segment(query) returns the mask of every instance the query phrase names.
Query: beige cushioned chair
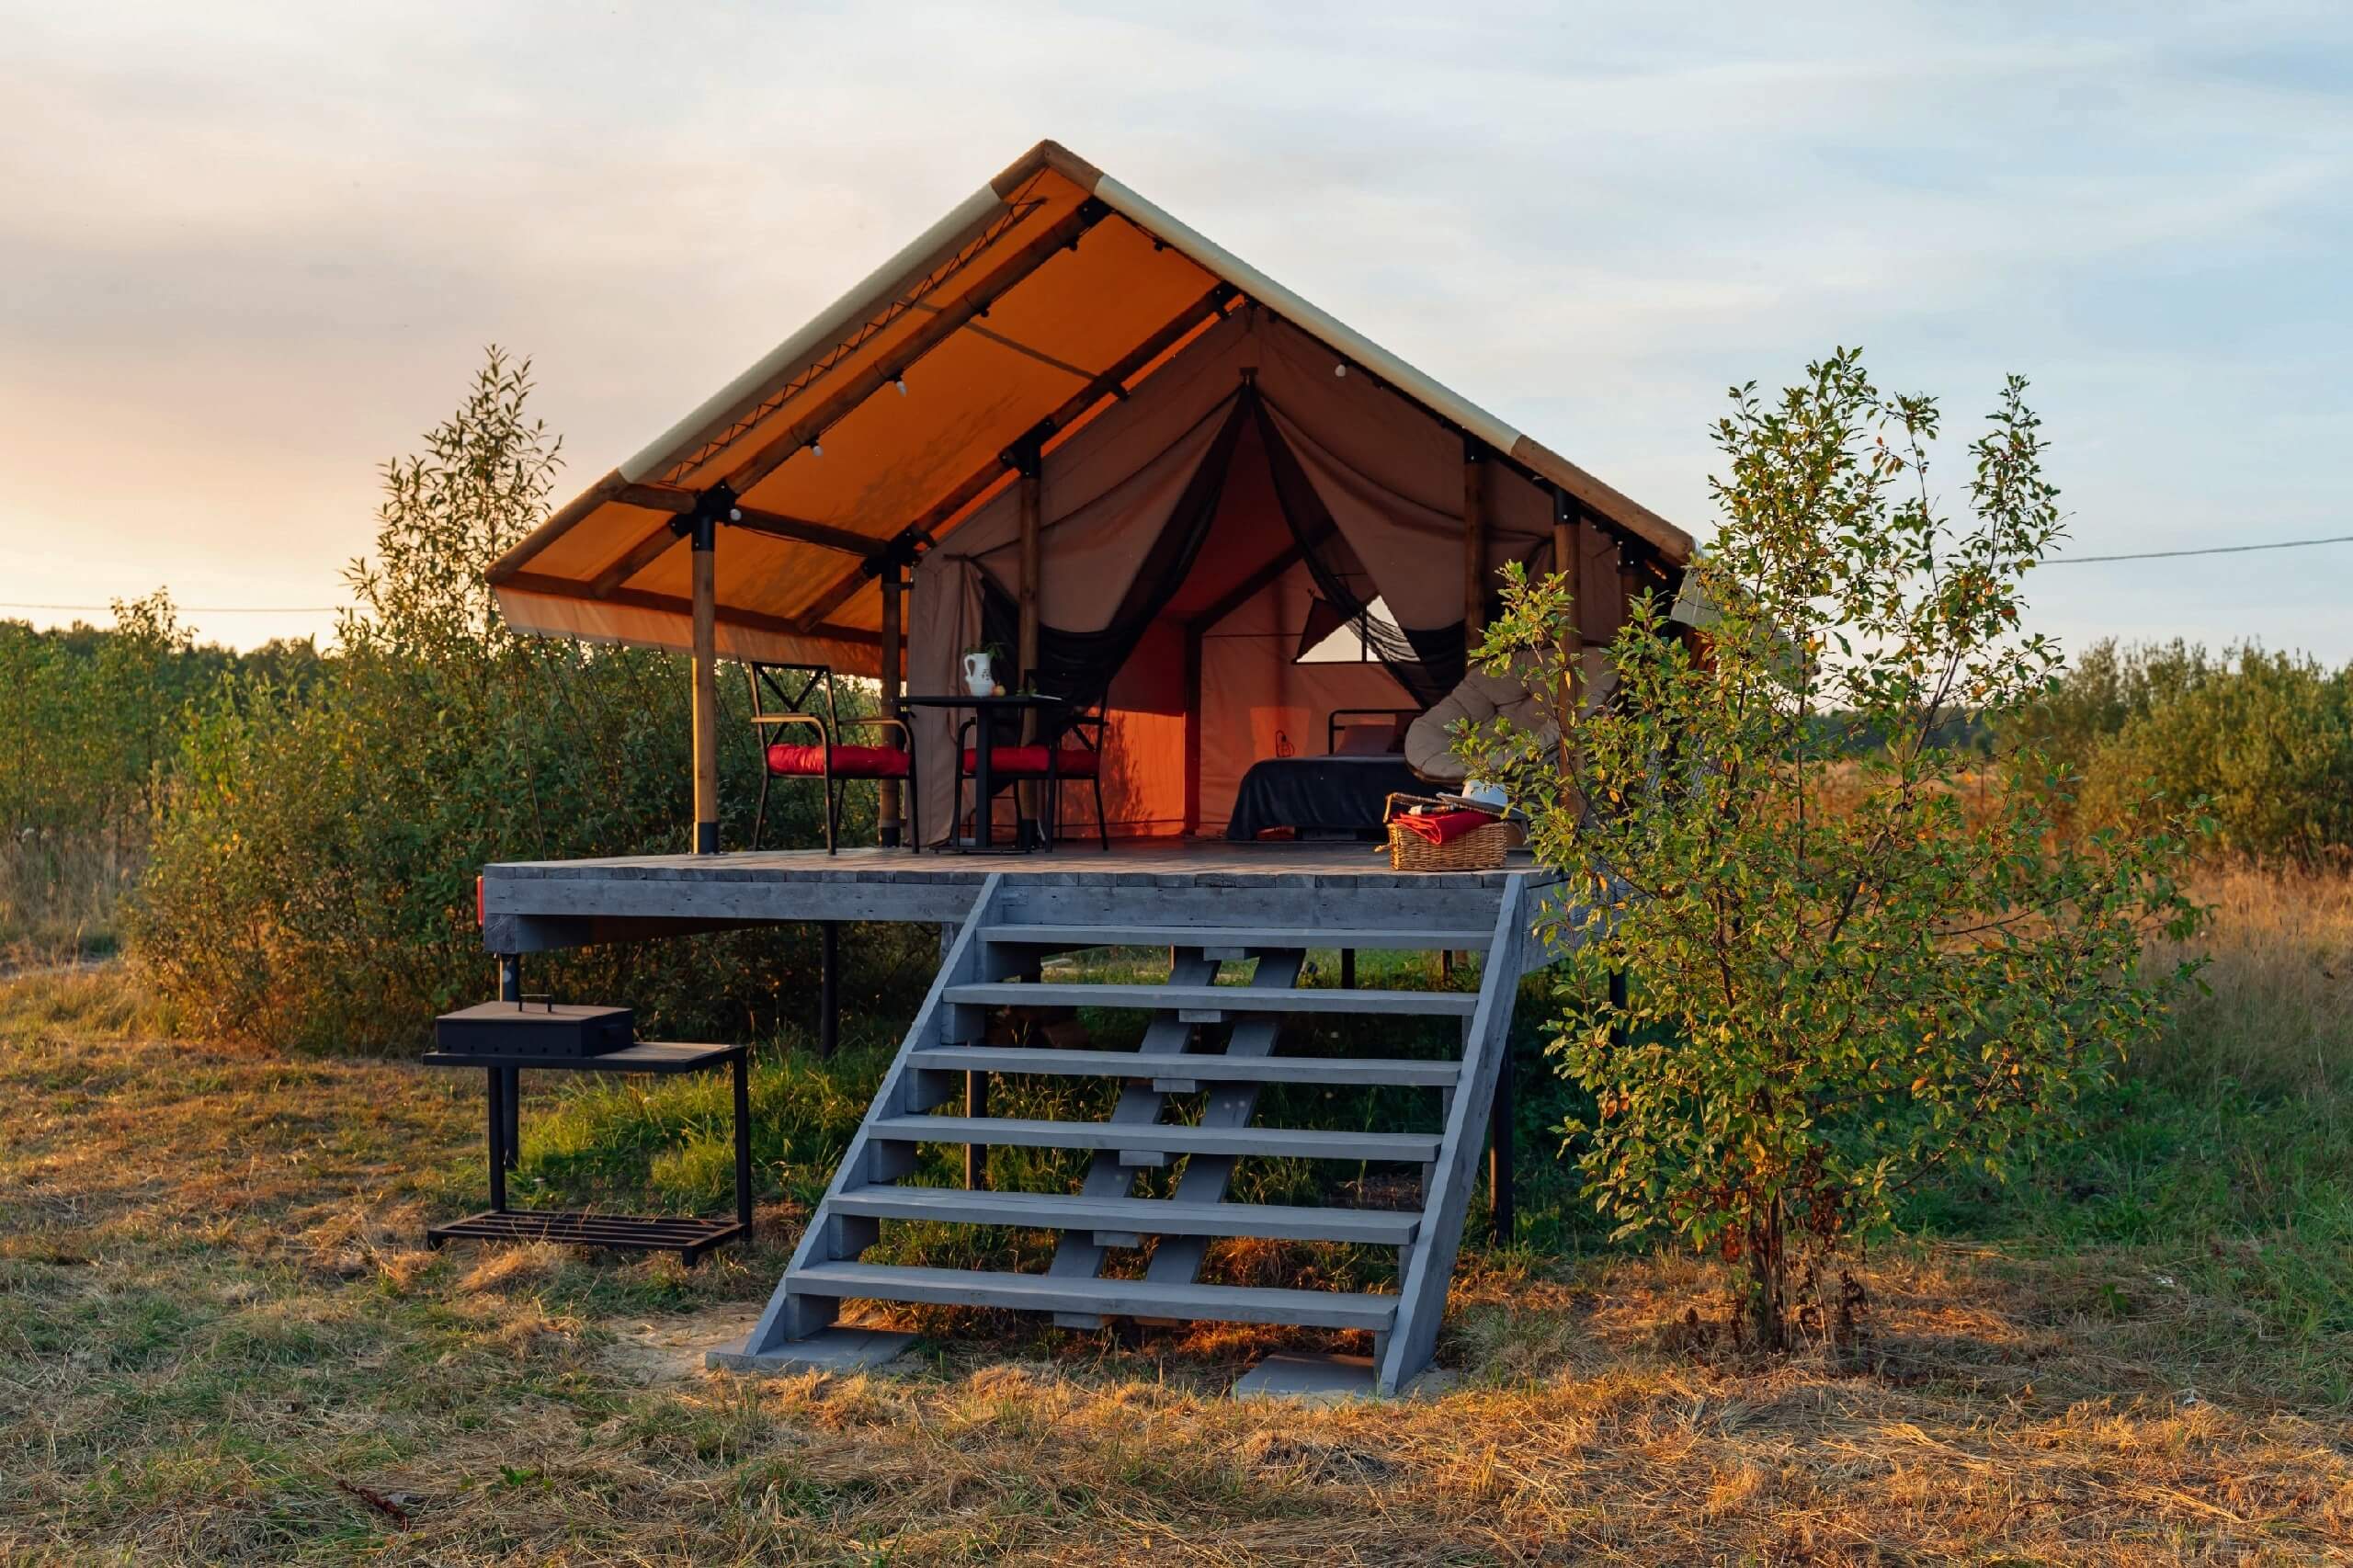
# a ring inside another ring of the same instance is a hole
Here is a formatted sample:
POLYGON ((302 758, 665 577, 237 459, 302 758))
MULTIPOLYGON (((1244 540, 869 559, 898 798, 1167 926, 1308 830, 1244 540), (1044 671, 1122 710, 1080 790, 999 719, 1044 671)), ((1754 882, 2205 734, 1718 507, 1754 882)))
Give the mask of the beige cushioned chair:
POLYGON ((1559 732, 1546 705, 1532 697, 1519 682, 1473 670, 1445 698, 1413 722, 1405 734, 1404 757, 1415 775, 1435 783, 1459 784, 1467 778, 1465 764, 1450 751, 1450 733, 1461 720, 1482 724, 1499 716, 1511 723, 1516 732, 1533 734, 1538 744, 1548 748, 1558 743, 1559 732))

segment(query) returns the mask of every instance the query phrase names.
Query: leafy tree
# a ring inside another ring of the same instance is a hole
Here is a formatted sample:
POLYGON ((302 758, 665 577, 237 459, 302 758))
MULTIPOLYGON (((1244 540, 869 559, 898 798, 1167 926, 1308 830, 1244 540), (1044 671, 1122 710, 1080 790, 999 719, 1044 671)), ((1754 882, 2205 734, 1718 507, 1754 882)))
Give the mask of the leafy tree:
POLYGON ((1565 881, 1544 935, 1564 951, 1563 1008, 1552 1046, 1561 1071, 1595 1096, 1592 1116, 1566 1126, 1590 1196, 1630 1233, 1663 1227, 1741 1266, 1745 1318, 1762 1346, 1779 1350, 1804 1324, 1836 1335, 1839 1307, 1823 1290, 1846 1248, 1887 1225, 1898 1195, 1938 1166, 1969 1163, 1999 1178, 2065 1130, 2079 1098, 2121 1050, 2158 1026, 2167 994, 2188 972, 2144 973, 2143 940, 2157 926, 2186 936, 2197 914, 2172 880, 2188 825, 2161 812, 2146 827, 2058 836, 2049 804, 2075 786, 2029 745, 2004 744, 1989 766, 2037 786, 1967 792, 1950 717, 1964 710, 2001 723, 2040 698, 2062 657, 2047 638, 2020 631, 2020 581, 2061 530, 2039 425, 2014 378, 1975 443, 1964 523, 1942 516, 1927 477, 1940 415, 1930 398, 1881 394, 1853 351, 1838 351, 1771 404, 1742 386, 1714 434, 1727 469, 1712 484, 1722 523, 1691 582, 1710 624, 1693 640, 1646 595, 1606 654, 1615 690, 1581 715, 1568 585, 1516 572, 1480 655, 1558 703, 1563 742, 1549 750, 1503 725, 1461 737, 1463 755, 1530 812, 1532 846, 1565 881), (1622 1006, 1607 998, 1619 973, 1632 977, 1622 1006))
MULTIPOLYGON (((209 1032, 325 1047, 402 1048, 425 1039, 434 1014, 484 994, 490 974, 475 920, 474 877, 484 861, 677 851, 688 819, 688 687, 682 660, 666 653, 517 635, 500 619, 483 575, 490 562, 544 517, 559 445, 529 413, 529 366, 493 348, 456 412, 426 436, 420 453, 385 464, 374 551, 347 574, 358 603, 338 620, 338 648, 321 677, 298 688, 256 680, 225 692, 189 726, 130 931, 134 952, 189 1025, 209 1032)), ((796 928, 590 949, 537 963, 532 989, 631 1001, 649 1028, 743 1035, 768 1030, 813 995, 813 945, 796 928)), ((738 684, 722 682, 722 792, 733 843, 747 832, 758 767, 738 684)), ((913 926, 854 944, 848 1006, 897 983, 923 943, 913 926)), ((775 842, 813 841, 818 830, 814 790, 779 790, 768 813, 775 842)))

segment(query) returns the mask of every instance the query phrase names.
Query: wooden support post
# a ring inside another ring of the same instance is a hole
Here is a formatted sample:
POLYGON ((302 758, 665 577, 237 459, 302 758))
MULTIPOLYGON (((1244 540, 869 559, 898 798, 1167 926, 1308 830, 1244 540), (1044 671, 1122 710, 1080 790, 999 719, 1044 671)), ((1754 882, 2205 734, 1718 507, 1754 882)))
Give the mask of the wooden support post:
POLYGON ((830 1061, 838 1046, 839 1004, 840 921, 821 921, 821 973, 818 1040, 821 1057, 830 1061))
MULTIPOLYGON (((902 621, 902 568, 895 551, 885 562, 881 580, 881 640, 880 706, 883 717, 901 718, 898 699, 904 690, 904 640, 902 621)), ((881 846, 900 846, 903 838, 902 788, 896 778, 881 780, 877 834, 881 846)), ((898 733, 890 731, 893 744, 899 744, 898 733)))
POLYGON ((1514 1066, 1508 1039, 1502 1044, 1503 1058, 1490 1108, 1489 1145, 1489 1176, 1493 1245, 1510 1245, 1515 1238, 1514 1066))
POLYGON ((1203 698, 1204 627, 1199 620, 1186 624, 1183 702, 1184 831, 1188 838, 1200 831, 1203 698))
POLYGON ((694 853, 716 854, 720 846, 719 836, 715 590, 715 518, 707 507, 695 515, 691 527, 693 677, 692 685, 694 853))
MULTIPOLYGON (((1021 681, 1034 683, 1040 650, 1039 594, 1041 572, 1041 526, 1042 494, 1040 449, 1036 443, 1026 443, 1016 451, 1018 478, 1019 576, 1017 665, 1021 681)), ((1037 786, 1024 782, 1016 786, 1018 842, 1026 843, 1038 815, 1037 786)), ((1023 744, 1036 744, 1038 718, 1035 710, 1024 712, 1020 739, 1023 744)), ((988 737, 983 732, 980 744, 988 744, 988 737)))
MULTIPOLYGON (((964 1116, 969 1119, 985 1118, 988 1114, 989 1075, 984 1072, 968 1072, 965 1075, 964 1116)), ((965 1147, 964 1184, 967 1189, 979 1190, 987 1187, 988 1147, 972 1142, 965 1147)))
POLYGON ((1571 616, 1563 634, 1568 671, 1563 699, 1567 714, 1573 718, 1579 710, 1579 682, 1581 678, 1583 642, 1582 630, 1584 610, 1580 569, 1583 542, 1576 506, 1563 487, 1552 486, 1553 516, 1552 528, 1555 572, 1564 576, 1571 597, 1571 616))
POLYGON ((1474 438, 1463 438, 1464 482, 1463 589, 1466 661, 1474 653, 1485 627, 1487 517, 1483 476, 1486 452, 1474 438))

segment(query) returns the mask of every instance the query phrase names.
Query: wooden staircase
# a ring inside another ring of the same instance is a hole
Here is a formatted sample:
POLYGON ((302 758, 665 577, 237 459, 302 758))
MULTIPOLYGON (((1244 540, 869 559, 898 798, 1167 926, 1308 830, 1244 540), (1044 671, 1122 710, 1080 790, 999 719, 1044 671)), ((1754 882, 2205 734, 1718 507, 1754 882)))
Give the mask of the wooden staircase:
POLYGON ((1032 886, 1012 891, 1002 872, 988 877, 760 1321, 739 1354, 713 1358, 726 1366, 801 1366, 846 1299, 936 1302, 1045 1312, 1068 1327, 1098 1327, 1108 1317, 1278 1323, 1371 1332, 1376 1392, 1392 1394, 1430 1361, 1528 947, 1529 894, 1519 875, 1480 901, 1475 925, 1457 900, 1443 921, 1415 920, 1410 900, 1394 900, 1404 925, 1204 924, 1215 903, 1140 885, 1089 911, 1032 886), (1395 1291, 1353 1292, 1203 1284, 1198 1279, 1211 1243, 1221 1236, 1333 1241, 1395 1247, 1400 1264, 1395 1291), (1227 1199, 1238 1162, 1248 1157, 1394 1163, 1420 1172, 1417 1210, 1241 1203, 1227 1199), (1057 1232, 1057 1249, 1043 1274, 860 1263, 886 1219, 1057 1232), (1432 1092, 1438 1131, 1382 1133, 1256 1124, 1261 1091, 1277 1084, 1405 1086, 1432 1092), (1461 1045, 1453 1060, 1283 1056, 1275 1051, 1286 1015, 1451 1019, 1461 1045), (1309 949, 1478 950, 1486 954, 1479 993, 1301 987, 1309 949), (1134 1008, 1149 1017, 1134 1051, 983 1044, 991 1010, 1009 1006, 1134 1008), (1106 1120, 1084 1121, 988 1116, 985 1088, 993 1074, 1119 1080, 1122 1086, 1106 1120), (1017 980, 1049 953, 1087 947, 1167 947, 1173 958, 1165 984, 1084 984, 1017 980), (990 1145, 1086 1151, 1086 1173, 1076 1192, 987 1191, 975 1181, 990 1145), (906 1185, 923 1144, 981 1150, 961 1188, 906 1185), (1108 1255, 1155 1242, 1141 1278, 1104 1278, 1108 1255), (1136 1196, 1138 1175, 1182 1161, 1167 1197, 1136 1196), (1216 984, 1222 967, 1256 960, 1246 984, 1216 984), (1198 1120, 1176 1122, 1176 1096, 1199 1097, 1198 1120), (1206 1026, 1225 1026, 1223 1050, 1201 1049, 1206 1026))

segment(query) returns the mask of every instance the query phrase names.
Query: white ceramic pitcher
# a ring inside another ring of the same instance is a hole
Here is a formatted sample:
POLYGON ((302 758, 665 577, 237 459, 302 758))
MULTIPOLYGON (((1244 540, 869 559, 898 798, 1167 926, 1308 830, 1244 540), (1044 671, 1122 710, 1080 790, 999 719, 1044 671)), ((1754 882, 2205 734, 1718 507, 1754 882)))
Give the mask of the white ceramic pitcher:
POLYGON ((993 672, 991 655, 985 651, 966 653, 962 657, 963 675, 969 692, 975 697, 992 696, 995 683, 993 672))

